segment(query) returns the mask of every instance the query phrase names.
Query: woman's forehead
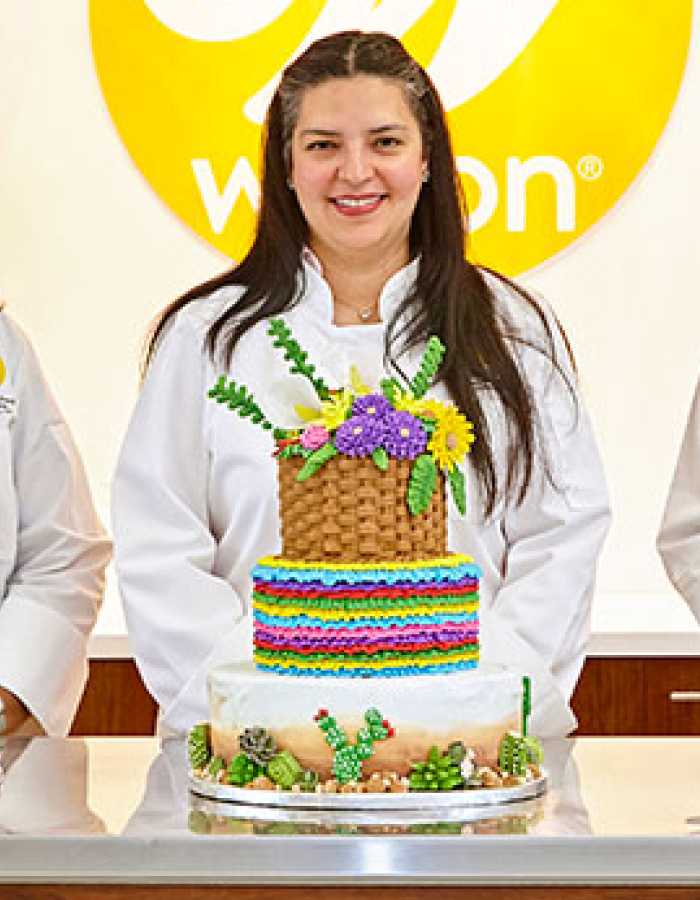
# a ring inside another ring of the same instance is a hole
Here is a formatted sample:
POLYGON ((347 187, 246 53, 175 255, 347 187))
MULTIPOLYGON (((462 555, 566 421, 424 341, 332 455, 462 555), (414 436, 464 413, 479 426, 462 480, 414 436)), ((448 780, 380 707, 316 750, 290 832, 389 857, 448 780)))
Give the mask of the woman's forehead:
POLYGON ((395 79, 369 75, 358 75, 350 77, 328 79, 321 84, 306 89, 301 97, 295 130, 344 130, 343 126, 348 124, 361 125, 368 129, 381 128, 394 124, 398 127, 410 127, 411 123, 417 124, 417 119, 407 100, 404 86, 395 79))

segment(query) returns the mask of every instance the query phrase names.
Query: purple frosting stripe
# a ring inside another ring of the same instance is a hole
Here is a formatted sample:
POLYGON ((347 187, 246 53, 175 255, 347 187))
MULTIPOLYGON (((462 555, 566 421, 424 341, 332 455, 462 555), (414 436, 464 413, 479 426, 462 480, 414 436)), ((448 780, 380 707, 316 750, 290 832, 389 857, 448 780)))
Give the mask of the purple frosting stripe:
MULTIPOLYGON (((342 592, 355 594, 359 597, 363 596, 369 591, 376 591, 397 589, 402 590, 410 590, 413 595, 429 595, 435 591, 437 584, 420 584, 409 582, 397 582, 390 585, 381 582, 365 583, 361 585, 326 585, 319 581, 302 583, 294 581, 276 581, 272 583, 275 590, 290 590, 300 594, 312 591, 316 591, 329 594, 342 592)), ((439 588, 448 587, 456 593, 462 588, 474 587, 478 586, 478 580, 471 578, 465 578, 458 581, 447 583, 440 583, 439 588)), ((271 584, 266 581, 260 581, 261 584, 271 584)))

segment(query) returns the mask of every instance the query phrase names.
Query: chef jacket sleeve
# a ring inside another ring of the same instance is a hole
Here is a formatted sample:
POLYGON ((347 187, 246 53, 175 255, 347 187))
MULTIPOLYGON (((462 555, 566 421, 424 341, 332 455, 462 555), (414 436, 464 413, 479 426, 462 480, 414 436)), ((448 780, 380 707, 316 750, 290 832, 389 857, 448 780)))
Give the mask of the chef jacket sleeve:
POLYGON ((689 605, 696 618, 700 621, 700 383, 696 389, 665 508, 657 541, 657 547, 671 582, 689 605))
POLYGON ((65 735, 71 724, 87 678, 87 640, 102 600, 105 568, 110 554, 110 544, 95 513, 84 469, 67 427, 47 387, 36 358, 25 338, 12 328, 19 349, 13 376, 16 410, 11 428, 13 477, 16 496, 16 552, 0 608, 0 684, 19 697, 49 735, 65 735))
POLYGON ((229 582, 214 572, 217 544, 208 522, 209 455, 204 436, 206 354, 203 332, 185 315, 172 322, 152 361, 122 447, 113 485, 112 509, 116 567, 132 652, 147 688, 159 705, 161 731, 184 732, 207 715, 206 677, 211 667, 242 655, 250 656, 252 637, 245 607, 229 582))
POLYGON ((545 355, 532 348, 520 349, 523 373, 530 383, 539 421, 539 442, 549 464, 549 474, 536 458, 532 480, 522 503, 509 502, 502 521, 506 551, 502 585, 494 599, 492 610, 485 618, 482 640, 500 660, 531 676, 533 691, 532 731, 544 737, 557 737, 572 731, 577 722, 568 705, 584 662, 589 632, 596 565, 609 524, 610 514, 606 484, 602 464, 570 359, 559 326, 543 304, 554 338, 555 356, 562 372, 552 368, 545 355))

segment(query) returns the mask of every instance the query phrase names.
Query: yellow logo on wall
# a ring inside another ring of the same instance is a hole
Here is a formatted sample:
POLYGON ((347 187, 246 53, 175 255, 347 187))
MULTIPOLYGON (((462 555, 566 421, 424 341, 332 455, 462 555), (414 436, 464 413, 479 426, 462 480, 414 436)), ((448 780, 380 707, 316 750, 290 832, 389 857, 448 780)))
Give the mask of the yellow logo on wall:
POLYGON ((6 367, 2 358, 0 356, 0 387, 4 382, 6 374, 6 367))
POLYGON ((567 247, 610 211, 640 172, 660 138, 678 94, 689 46, 692 0, 669 0, 664 4, 622 0, 393 0, 258 0, 255 4, 238 0, 90 0, 90 24, 95 64, 109 112, 133 161, 162 200, 201 237, 236 260, 249 246, 258 198, 259 148, 262 119, 280 70, 314 38, 349 27, 395 33, 431 74, 447 108, 454 148, 471 209, 471 257, 513 275, 531 269, 567 247))

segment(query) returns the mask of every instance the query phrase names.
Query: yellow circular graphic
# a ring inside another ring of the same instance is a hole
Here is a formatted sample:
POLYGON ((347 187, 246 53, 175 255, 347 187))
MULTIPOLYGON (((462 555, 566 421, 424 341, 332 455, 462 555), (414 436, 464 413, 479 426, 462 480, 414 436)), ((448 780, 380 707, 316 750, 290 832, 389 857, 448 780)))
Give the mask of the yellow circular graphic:
POLYGON ((2 358, 0 356, 0 387, 4 382, 6 374, 6 367, 2 358))
POLYGON ((90 27, 95 65, 106 102, 116 128, 135 165, 170 209, 210 244, 237 260, 250 244, 258 196, 259 150, 262 117, 280 70, 312 39, 348 26, 394 32, 433 76, 447 110, 454 147, 472 213, 471 257, 513 276, 539 265, 578 239, 613 207, 641 171, 660 138, 679 92, 690 41, 692 0, 669 0, 664 4, 626 0, 454 0, 259 0, 253 5, 237 0, 90 0, 90 27))

